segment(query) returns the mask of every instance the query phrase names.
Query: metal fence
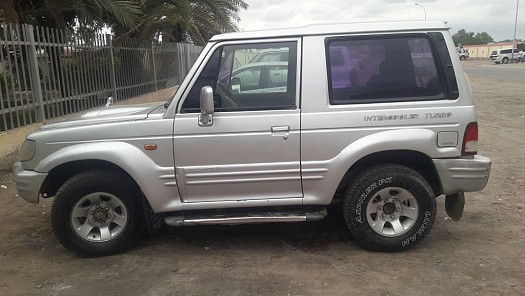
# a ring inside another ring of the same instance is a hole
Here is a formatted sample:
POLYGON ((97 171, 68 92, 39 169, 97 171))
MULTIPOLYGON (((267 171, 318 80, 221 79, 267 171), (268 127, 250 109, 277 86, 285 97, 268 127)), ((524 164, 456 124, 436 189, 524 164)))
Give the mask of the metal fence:
POLYGON ((114 42, 110 34, 92 34, 25 25, 1 24, 0 32, 0 132, 47 120, 105 104, 110 95, 116 101, 178 85, 196 59, 202 48, 189 44, 162 42, 146 42, 130 39, 114 42))

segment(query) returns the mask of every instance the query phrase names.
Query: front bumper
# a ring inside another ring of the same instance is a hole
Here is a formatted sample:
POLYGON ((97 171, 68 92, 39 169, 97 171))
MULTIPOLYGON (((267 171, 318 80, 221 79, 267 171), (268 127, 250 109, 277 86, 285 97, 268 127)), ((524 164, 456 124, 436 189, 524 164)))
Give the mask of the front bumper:
POLYGON ((438 159, 433 159, 436 168, 440 178, 443 191, 442 194, 447 195, 462 192, 470 192, 481 191, 486 185, 489 178, 491 166, 491 162, 489 158, 477 155, 470 158, 438 159))
POLYGON ((33 171, 24 170, 22 166, 21 162, 16 162, 13 167, 14 179, 19 194, 22 198, 28 202, 33 203, 39 203, 39 191, 48 173, 40 173, 33 171))

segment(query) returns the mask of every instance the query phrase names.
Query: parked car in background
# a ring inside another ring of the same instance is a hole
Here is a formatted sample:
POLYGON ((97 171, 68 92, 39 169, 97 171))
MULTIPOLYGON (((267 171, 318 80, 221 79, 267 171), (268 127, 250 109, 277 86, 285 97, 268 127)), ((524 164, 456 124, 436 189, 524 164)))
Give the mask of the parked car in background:
POLYGON ((243 107, 249 105, 251 95, 247 96, 248 100, 244 101, 242 94, 268 93, 275 92, 286 92, 287 82, 288 62, 276 61, 264 62, 250 63, 241 67, 234 69, 231 76, 231 83, 227 83, 226 81, 219 81, 219 83, 223 83, 225 88, 229 88, 230 92, 237 94, 236 100, 242 103, 243 107))
POLYGON ((457 47, 456 50, 458 52, 459 58, 461 61, 465 60, 469 58, 469 55, 468 48, 461 47, 457 47))
POLYGON ((492 61, 497 64, 501 63, 506 64, 510 61, 514 61, 519 62, 523 60, 524 56, 523 52, 522 52, 515 48, 514 50, 512 49, 501 49, 492 51, 492 52, 489 58, 492 61))
POLYGON ((282 61, 288 61, 289 51, 288 53, 288 48, 283 48, 277 49, 271 49, 263 50, 256 54, 250 62, 251 63, 261 62, 282 61))

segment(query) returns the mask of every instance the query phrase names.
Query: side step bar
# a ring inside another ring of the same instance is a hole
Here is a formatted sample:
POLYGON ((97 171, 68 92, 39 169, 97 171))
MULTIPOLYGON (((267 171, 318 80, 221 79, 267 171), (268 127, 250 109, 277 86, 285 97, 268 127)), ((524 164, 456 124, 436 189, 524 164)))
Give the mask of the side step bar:
POLYGON ((228 225, 253 224, 287 222, 302 222, 319 221, 325 218, 327 214, 326 208, 321 210, 309 212, 278 212, 256 213, 245 213, 233 215, 220 215, 198 216, 170 216, 164 218, 165 223, 170 226, 184 226, 207 225, 214 225, 219 224, 228 225))

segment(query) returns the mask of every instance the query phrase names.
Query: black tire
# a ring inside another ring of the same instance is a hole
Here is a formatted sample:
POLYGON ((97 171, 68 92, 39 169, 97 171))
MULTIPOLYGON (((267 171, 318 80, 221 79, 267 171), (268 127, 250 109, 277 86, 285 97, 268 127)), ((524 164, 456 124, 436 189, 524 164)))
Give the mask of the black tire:
POLYGON ((140 191, 137 185, 130 179, 116 172, 101 170, 92 170, 79 173, 64 183, 57 193, 52 207, 51 216, 52 227, 57 238, 62 245, 68 249, 86 257, 95 257, 112 255, 123 252, 133 246, 144 231, 145 223, 140 191))
POLYGON ((502 59, 502 63, 507 64, 509 60, 506 56, 505 58, 502 59))
POLYGON ((460 56, 460 61, 463 61, 467 58, 465 56, 460 56))
POLYGON ((400 251, 408 249, 420 242, 429 232, 435 220, 436 212, 436 205, 435 196, 432 189, 426 180, 415 171, 405 166, 394 164, 385 164, 364 170, 347 189, 343 209, 346 223, 351 233, 358 242, 367 249, 375 251, 400 251))

